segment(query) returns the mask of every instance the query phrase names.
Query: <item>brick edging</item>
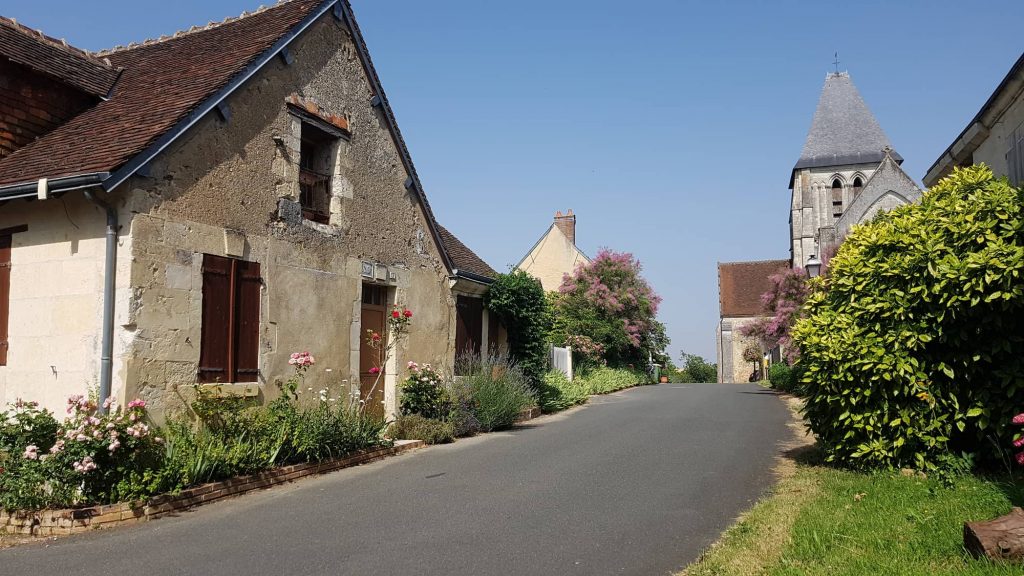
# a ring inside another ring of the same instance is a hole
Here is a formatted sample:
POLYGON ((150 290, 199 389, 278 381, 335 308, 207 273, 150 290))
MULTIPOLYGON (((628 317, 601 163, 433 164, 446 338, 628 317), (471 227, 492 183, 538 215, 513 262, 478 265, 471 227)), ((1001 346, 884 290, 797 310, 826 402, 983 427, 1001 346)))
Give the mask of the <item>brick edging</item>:
POLYGON ((52 510, 0 512, 0 532, 38 536, 67 535, 97 529, 103 529, 151 520, 229 497, 289 482, 303 477, 326 473, 362 464, 423 447, 425 442, 418 440, 399 440, 391 447, 384 447, 360 452, 341 458, 312 463, 303 463, 281 467, 251 475, 201 485, 178 492, 157 495, 146 501, 101 505, 84 508, 52 510))
POLYGON ((541 407, 537 406, 533 406, 533 407, 522 410, 517 416, 513 422, 514 423, 519 423, 531 420, 538 417, 542 415, 541 407))

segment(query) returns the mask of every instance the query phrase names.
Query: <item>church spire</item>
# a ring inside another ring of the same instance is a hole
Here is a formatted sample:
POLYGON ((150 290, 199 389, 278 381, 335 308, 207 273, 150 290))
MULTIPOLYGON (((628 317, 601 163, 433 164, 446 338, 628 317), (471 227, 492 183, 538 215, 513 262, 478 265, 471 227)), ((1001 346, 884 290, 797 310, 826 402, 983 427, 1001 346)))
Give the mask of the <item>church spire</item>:
MULTIPOLYGON (((800 157, 793 171, 808 168, 881 162, 884 148, 891 148, 890 141, 861 97, 847 72, 829 72, 827 77, 800 157)), ((892 157, 899 163, 903 159, 893 150, 892 157)))

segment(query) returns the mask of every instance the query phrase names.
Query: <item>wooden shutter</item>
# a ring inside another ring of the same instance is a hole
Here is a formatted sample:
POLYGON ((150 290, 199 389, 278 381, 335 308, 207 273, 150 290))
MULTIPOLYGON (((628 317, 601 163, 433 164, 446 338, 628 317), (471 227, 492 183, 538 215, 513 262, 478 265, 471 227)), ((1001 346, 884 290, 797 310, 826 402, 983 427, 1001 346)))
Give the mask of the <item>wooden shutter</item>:
POLYGON ((8 327, 9 323, 10 297, 10 281, 12 237, 8 235, 0 236, 0 366, 6 366, 9 345, 8 341, 9 335, 8 327))
POLYGON ((258 378, 259 339, 261 282, 260 265, 254 262, 236 261, 237 279, 237 291, 235 309, 236 324, 235 335, 235 373, 234 382, 256 382, 258 378))
POLYGON ((202 298, 202 321, 198 378, 199 382, 230 382, 229 355, 232 327, 232 259, 206 254, 203 257, 202 273, 203 277, 202 298))
POLYGON ((499 333, 501 326, 497 316, 491 311, 489 310, 485 312, 488 314, 488 332, 487 355, 496 354, 498 351, 499 333))
POLYGON ((463 296, 459 295, 457 299, 456 355, 462 354, 467 352, 479 355, 481 351, 482 329, 482 315, 483 311, 481 299, 463 296))

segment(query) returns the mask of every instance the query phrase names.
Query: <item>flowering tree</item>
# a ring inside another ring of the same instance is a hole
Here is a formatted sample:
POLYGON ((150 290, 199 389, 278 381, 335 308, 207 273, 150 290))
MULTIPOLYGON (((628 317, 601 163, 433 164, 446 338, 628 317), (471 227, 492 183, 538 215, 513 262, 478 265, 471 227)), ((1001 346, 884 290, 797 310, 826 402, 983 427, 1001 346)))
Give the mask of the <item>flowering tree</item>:
POLYGON ((806 274, 802 268, 784 270, 769 277, 771 287, 761 298, 765 316, 740 329, 742 335, 760 338, 762 346, 768 349, 781 346, 789 363, 793 363, 799 358, 799 347, 791 340, 790 331, 800 316, 800 312, 809 294, 806 274))
POLYGON ((628 364, 645 365, 650 356, 661 354, 669 343, 664 326, 655 319, 661 299, 641 275, 641 265, 631 254, 602 249, 591 263, 577 267, 572 275, 566 275, 553 303, 555 315, 552 336, 555 343, 564 343, 575 337, 584 336, 604 348, 604 359, 613 366, 623 366, 628 364))

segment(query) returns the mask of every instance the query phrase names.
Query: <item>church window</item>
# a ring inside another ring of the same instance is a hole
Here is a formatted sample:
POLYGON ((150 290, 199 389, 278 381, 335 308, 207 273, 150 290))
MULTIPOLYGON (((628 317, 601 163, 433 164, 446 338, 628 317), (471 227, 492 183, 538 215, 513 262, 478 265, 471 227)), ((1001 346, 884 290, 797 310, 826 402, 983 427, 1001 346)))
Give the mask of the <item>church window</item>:
POLYGON ((862 179, 858 177, 853 180, 853 191, 855 197, 860 194, 863 186, 862 179))
POLYGON ((833 181, 831 189, 832 193, 832 204, 833 216, 838 219, 842 214, 843 210, 842 183, 838 178, 833 181))

